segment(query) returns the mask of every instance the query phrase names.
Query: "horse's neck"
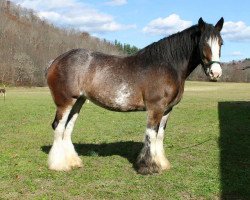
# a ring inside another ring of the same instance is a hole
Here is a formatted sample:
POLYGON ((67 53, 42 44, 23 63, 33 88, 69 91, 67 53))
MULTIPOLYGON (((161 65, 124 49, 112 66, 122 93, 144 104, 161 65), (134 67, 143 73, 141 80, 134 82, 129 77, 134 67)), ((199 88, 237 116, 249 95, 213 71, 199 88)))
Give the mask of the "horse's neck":
MULTIPOLYGON (((199 48, 199 43, 197 42, 193 42, 192 45, 192 47, 186 48, 185 47, 186 44, 183 44, 183 51, 186 51, 184 52, 177 52, 180 53, 186 54, 185 55, 182 60, 177 60, 175 64, 176 66, 176 71, 179 72, 179 76, 185 81, 186 79, 192 72, 200 63, 199 48)), ((199 38, 197 38, 196 41, 199 41, 199 38)))
POLYGON ((199 57, 195 51, 198 51, 196 50, 198 49, 194 50, 193 54, 192 54, 186 67, 186 72, 185 79, 190 75, 199 64, 201 64, 199 57))
MULTIPOLYGON (((183 49, 186 50, 185 55, 182 59, 176 60, 171 63, 170 64, 171 67, 174 68, 178 75, 180 79, 182 79, 184 82, 186 79, 192 72, 200 63, 198 48, 198 44, 193 44, 193 47, 190 49, 184 47, 183 49)), ((184 53, 182 52, 177 52, 180 53, 184 53)))
POLYGON ((141 50, 138 54, 141 59, 148 64, 156 65, 165 65, 169 68, 173 68, 178 74, 181 78, 185 80, 194 69, 198 66, 200 62, 198 54, 199 54, 198 48, 199 38, 199 33, 198 35, 196 27, 191 27, 190 29, 179 33, 172 36, 168 38, 163 39, 157 42, 152 44, 144 49, 141 50))

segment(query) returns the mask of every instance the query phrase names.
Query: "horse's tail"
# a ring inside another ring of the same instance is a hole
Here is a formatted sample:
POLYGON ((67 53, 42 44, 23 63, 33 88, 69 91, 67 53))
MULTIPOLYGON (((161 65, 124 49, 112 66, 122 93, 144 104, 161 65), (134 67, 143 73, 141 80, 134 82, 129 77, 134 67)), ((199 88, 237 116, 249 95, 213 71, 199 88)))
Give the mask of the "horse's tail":
POLYGON ((47 79, 48 70, 51 66, 54 61, 55 60, 51 60, 51 62, 50 60, 44 71, 44 74, 47 79))

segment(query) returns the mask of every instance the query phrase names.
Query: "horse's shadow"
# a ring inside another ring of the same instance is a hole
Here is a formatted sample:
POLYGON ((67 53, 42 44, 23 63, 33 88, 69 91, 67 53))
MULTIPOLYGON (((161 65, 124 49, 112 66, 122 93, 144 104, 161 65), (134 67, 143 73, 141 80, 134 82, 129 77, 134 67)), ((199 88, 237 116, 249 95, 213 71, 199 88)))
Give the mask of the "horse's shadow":
MULTIPOLYGON (((105 157, 109 156, 116 155, 126 158, 133 166, 135 169, 136 167, 135 165, 136 159, 144 143, 140 142, 128 141, 121 141, 119 142, 110 143, 94 144, 84 144, 86 143, 79 144, 75 143, 74 145, 75 149, 79 155, 86 156, 93 156, 91 157, 100 156, 105 157)), ((51 147, 52 146, 42 146, 41 148, 43 152, 47 153, 48 154, 51 147)))
POLYGON ((221 199, 250 199, 250 136, 250 102, 244 101, 234 101, 230 102, 219 102, 218 106, 220 125, 220 137, 219 141, 220 151, 220 157, 221 189, 221 199))

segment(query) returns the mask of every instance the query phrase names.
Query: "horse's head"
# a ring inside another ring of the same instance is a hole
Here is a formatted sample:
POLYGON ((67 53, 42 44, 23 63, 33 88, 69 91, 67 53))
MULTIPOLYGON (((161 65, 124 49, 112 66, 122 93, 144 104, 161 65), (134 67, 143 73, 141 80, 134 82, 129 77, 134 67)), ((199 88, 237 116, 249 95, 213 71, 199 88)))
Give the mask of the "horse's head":
POLYGON ((221 46, 223 45, 223 41, 220 32, 221 31, 223 26, 224 20, 223 18, 220 19, 215 26, 205 23, 200 17, 198 24, 198 26, 201 32, 200 42, 199 43, 199 47, 201 58, 201 63, 204 70, 207 76, 209 76, 211 80, 217 80, 222 74, 221 63, 220 65, 221 46))

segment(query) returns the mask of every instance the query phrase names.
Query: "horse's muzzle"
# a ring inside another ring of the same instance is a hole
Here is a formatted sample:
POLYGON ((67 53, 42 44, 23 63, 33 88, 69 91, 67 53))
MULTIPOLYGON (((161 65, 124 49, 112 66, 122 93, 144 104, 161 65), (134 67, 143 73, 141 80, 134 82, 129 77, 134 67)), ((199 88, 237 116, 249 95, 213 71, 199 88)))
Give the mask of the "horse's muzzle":
POLYGON ((216 63, 213 63, 210 68, 209 72, 209 76, 211 80, 215 81, 219 79, 220 78, 222 74, 222 70, 220 64, 216 63))

